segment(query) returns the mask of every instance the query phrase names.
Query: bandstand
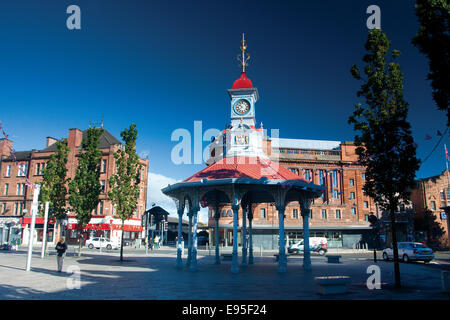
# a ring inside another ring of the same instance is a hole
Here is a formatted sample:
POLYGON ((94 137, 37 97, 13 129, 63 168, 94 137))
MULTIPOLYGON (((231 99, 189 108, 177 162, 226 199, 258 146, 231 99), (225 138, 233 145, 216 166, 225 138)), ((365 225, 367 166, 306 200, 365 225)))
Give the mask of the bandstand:
POLYGON ((200 207, 207 207, 214 213, 215 225, 215 263, 220 264, 219 228, 220 206, 231 206, 233 213, 233 241, 231 273, 239 273, 238 250, 238 230, 239 212, 241 212, 242 228, 242 250, 240 266, 244 267, 254 263, 253 254, 252 231, 253 209, 258 203, 273 203, 278 211, 279 231, 279 249, 278 272, 286 272, 285 232, 284 223, 286 206, 291 202, 299 202, 303 222, 304 247, 303 266, 304 270, 311 270, 311 263, 309 247, 309 219, 311 215, 310 205, 313 199, 322 196, 323 187, 309 182, 273 161, 265 154, 263 144, 263 128, 255 128, 255 104, 259 98, 258 92, 246 75, 245 68, 248 58, 245 54, 246 46, 243 35, 241 48, 242 52, 241 58, 242 70, 241 77, 234 82, 232 89, 228 90, 231 100, 231 125, 221 132, 210 145, 210 158, 207 162, 207 167, 181 182, 163 188, 162 192, 172 198, 176 203, 178 214, 178 234, 176 267, 182 268, 182 219, 185 211, 189 219, 188 238, 188 252, 186 264, 192 272, 197 270, 197 223, 200 207))

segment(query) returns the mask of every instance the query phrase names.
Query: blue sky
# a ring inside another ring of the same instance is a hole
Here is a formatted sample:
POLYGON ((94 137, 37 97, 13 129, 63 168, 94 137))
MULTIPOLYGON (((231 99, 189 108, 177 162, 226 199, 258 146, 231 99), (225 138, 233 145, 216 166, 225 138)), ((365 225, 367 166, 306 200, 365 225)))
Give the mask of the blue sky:
MULTIPOLYGON (((169 181, 183 179, 201 169, 204 165, 173 165, 169 155, 176 143, 169 140, 174 129, 185 128, 192 132, 196 120, 203 121, 203 129, 214 128, 222 129, 229 121, 230 113, 229 97, 226 91, 241 74, 237 59, 242 31, 246 33, 250 61, 247 74, 259 91, 260 99, 256 106, 257 122, 263 122, 266 129, 280 129, 280 138, 290 138, 351 141, 355 135, 347 120, 358 100, 356 93, 360 84, 352 78, 349 71, 352 64, 362 65, 366 35, 366 8, 374 3, 381 8, 381 27, 393 43, 392 47, 403 52, 399 60, 405 75, 405 98, 410 104, 409 119, 418 148, 418 157, 422 159, 432 150, 438 139, 436 131, 445 129, 445 113, 437 111, 431 98, 431 89, 426 77, 429 62, 410 42, 418 29, 412 1, 273 1, 212 1, 70 0, 50 0, 44 1, 4 0, 0 11, 1 69, 0 120, 14 142, 16 150, 45 148, 45 137, 66 138, 69 128, 87 129, 89 122, 104 119, 105 128, 117 137, 132 122, 138 125, 138 152, 147 152, 150 159, 150 171, 169 181), (81 30, 67 30, 66 25, 66 8, 73 3, 81 7, 81 30), (425 141, 426 133, 433 137, 425 141)), ((448 134, 434 153, 421 167, 416 176, 423 177, 438 174, 445 168, 443 143, 450 144, 448 134)))

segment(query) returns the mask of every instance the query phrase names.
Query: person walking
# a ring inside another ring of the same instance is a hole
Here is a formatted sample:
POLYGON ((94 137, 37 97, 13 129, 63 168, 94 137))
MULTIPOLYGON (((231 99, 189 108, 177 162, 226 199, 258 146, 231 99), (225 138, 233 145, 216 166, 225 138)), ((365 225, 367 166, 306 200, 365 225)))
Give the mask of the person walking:
POLYGON ((150 237, 149 241, 148 242, 149 249, 153 250, 153 238, 150 237))
POLYGON ((62 270, 63 261, 65 253, 67 249, 67 245, 65 242, 65 237, 61 237, 58 242, 55 248, 57 251, 57 262, 58 272, 61 272, 62 270))
POLYGON ((155 236, 154 241, 155 249, 159 249, 159 236, 155 236))

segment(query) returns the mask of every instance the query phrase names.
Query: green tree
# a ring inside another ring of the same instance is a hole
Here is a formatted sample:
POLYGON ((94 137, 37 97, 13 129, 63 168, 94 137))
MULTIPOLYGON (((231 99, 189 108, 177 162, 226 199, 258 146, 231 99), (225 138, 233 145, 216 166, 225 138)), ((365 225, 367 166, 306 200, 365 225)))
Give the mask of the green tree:
MULTIPOLYGON (((360 132, 355 136, 356 152, 360 158, 360 163, 366 167, 366 180, 363 189, 365 194, 373 198, 380 207, 390 213, 394 255, 395 287, 401 287, 396 235, 395 214, 396 208, 403 199, 406 203, 409 199, 410 192, 415 186, 414 178, 420 162, 416 157, 416 146, 411 135, 410 125, 406 118, 408 113, 408 104, 403 97, 403 74, 398 63, 386 61, 391 43, 385 34, 379 29, 370 30, 365 47, 367 51, 362 60, 366 63, 364 70, 366 80, 362 77, 356 65, 351 66, 351 75, 362 82, 361 87, 356 96, 365 98, 365 105, 358 103, 352 116, 349 117, 349 124, 354 124, 354 130, 360 132)), ((397 58, 401 53, 397 50, 392 50, 392 59, 397 58)))
POLYGON ((417 16, 420 24, 420 29, 416 36, 412 39, 412 43, 424 54, 428 57, 430 70, 427 79, 431 80, 431 84, 433 91, 433 98, 439 109, 447 112, 447 125, 450 126, 450 111, 449 107, 450 87, 450 4, 448 0, 417 0, 415 7, 417 16))
MULTIPOLYGON (((40 199, 41 203, 49 202, 49 209, 48 216, 49 220, 52 218, 56 219, 55 226, 55 232, 58 225, 58 222, 66 217, 67 199, 67 184, 70 179, 66 177, 67 175, 67 170, 66 166, 70 149, 67 145, 67 139, 62 139, 57 142, 56 146, 57 150, 50 157, 43 172, 43 180, 41 184, 40 199)), ((45 213, 41 211, 41 217, 45 213)))
POLYGON ((124 221, 132 217, 136 209, 139 196, 139 188, 141 167, 136 150, 137 130, 135 124, 131 124, 129 128, 121 132, 121 136, 125 144, 125 149, 119 148, 114 155, 116 166, 116 173, 112 175, 109 180, 110 192, 109 190, 108 195, 115 207, 116 213, 122 221, 121 249, 120 250, 120 261, 123 261, 123 248, 124 226, 124 221))
POLYGON ((99 180, 100 174, 100 162, 102 153, 98 146, 100 137, 104 129, 93 128, 89 128, 86 135, 86 139, 83 139, 80 152, 78 156, 78 164, 74 178, 69 184, 69 203, 76 214, 77 223, 80 229, 79 238, 79 251, 78 256, 81 256, 81 248, 84 229, 91 219, 92 215, 92 211, 96 208, 99 202, 99 196, 101 192, 101 185, 99 180))

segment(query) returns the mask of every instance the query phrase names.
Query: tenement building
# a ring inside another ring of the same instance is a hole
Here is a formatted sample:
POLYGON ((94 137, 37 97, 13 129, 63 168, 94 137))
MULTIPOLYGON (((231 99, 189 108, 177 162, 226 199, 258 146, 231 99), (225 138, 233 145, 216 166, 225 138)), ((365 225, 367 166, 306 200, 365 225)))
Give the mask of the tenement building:
MULTIPOLYGON (((359 157, 355 152, 356 146, 351 142, 320 140, 290 139, 269 137, 262 125, 257 127, 255 115, 255 106, 260 94, 243 71, 241 77, 234 82, 232 88, 228 92, 231 102, 231 124, 214 139, 210 146, 210 159, 206 160, 209 166, 223 159, 237 154, 241 156, 267 158, 291 171, 311 183, 323 186, 323 197, 313 200, 310 224, 310 237, 327 237, 329 247, 344 247, 349 248, 362 247, 372 242, 371 228, 368 218, 371 213, 378 215, 378 211, 372 199, 364 195, 362 189, 365 179, 365 168, 357 163, 359 157)), ((254 205, 253 210, 253 242, 255 250, 261 249, 276 249, 278 245, 278 214, 274 203, 254 205)), ((216 230, 213 209, 209 213, 210 243, 214 244, 215 232, 219 232, 220 245, 231 246, 233 239, 232 233, 233 213, 230 206, 223 206, 221 210, 218 230, 216 230)), ((299 204, 294 202, 288 205, 285 212, 286 243, 303 237, 303 225, 299 204)), ((242 214, 239 213, 239 225, 242 226, 242 214)), ((242 233, 240 228, 239 246, 242 242, 242 233)))
MULTIPOLYGON (((13 152, 13 142, 7 139, 0 139, 0 240, 4 242, 19 239, 24 243, 28 243, 31 208, 33 197, 33 188, 28 185, 41 183, 46 164, 52 154, 56 151, 57 139, 47 137, 45 149, 13 152)), ((121 228, 121 220, 115 217, 115 210, 110 199, 108 198, 109 180, 115 169, 114 154, 123 144, 105 129, 99 139, 99 148, 103 154, 100 163, 100 182, 102 186, 99 203, 87 228, 91 231, 89 236, 104 236, 108 238, 120 238, 121 228)), ((141 172, 140 193, 136 212, 134 217, 126 221, 124 238, 132 240, 138 238, 142 230, 140 219, 146 208, 146 200, 149 159, 139 159, 142 166, 141 172)), ((70 149, 67 165, 67 178, 74 179, 77 165, 77 156, 80 151, 82 140, 86 138, 87 130, 69 129, 67 143, 70 149)), ((79 230, 75 213, 69 210, 66 225, 68 243, 76 242, 79 230)), ((34 241, 42 241, 44 219, 37 217, 36 222, 36 230, 34 236, 34 241)), ((53 220, 50 224, 49 241, 53 241, 53 220)))
POLYGON ((411 200, 416 205, 415 222, 416 233, 423 233, 423 239, 429 246, 436 247, 448 247, 449 243, 448 230, 449 232, 448 219, 443 208, 450 205, 450 170, 446 170, 439 175, 434 176, 417 180, 417 187, 412 191, 411 200))

